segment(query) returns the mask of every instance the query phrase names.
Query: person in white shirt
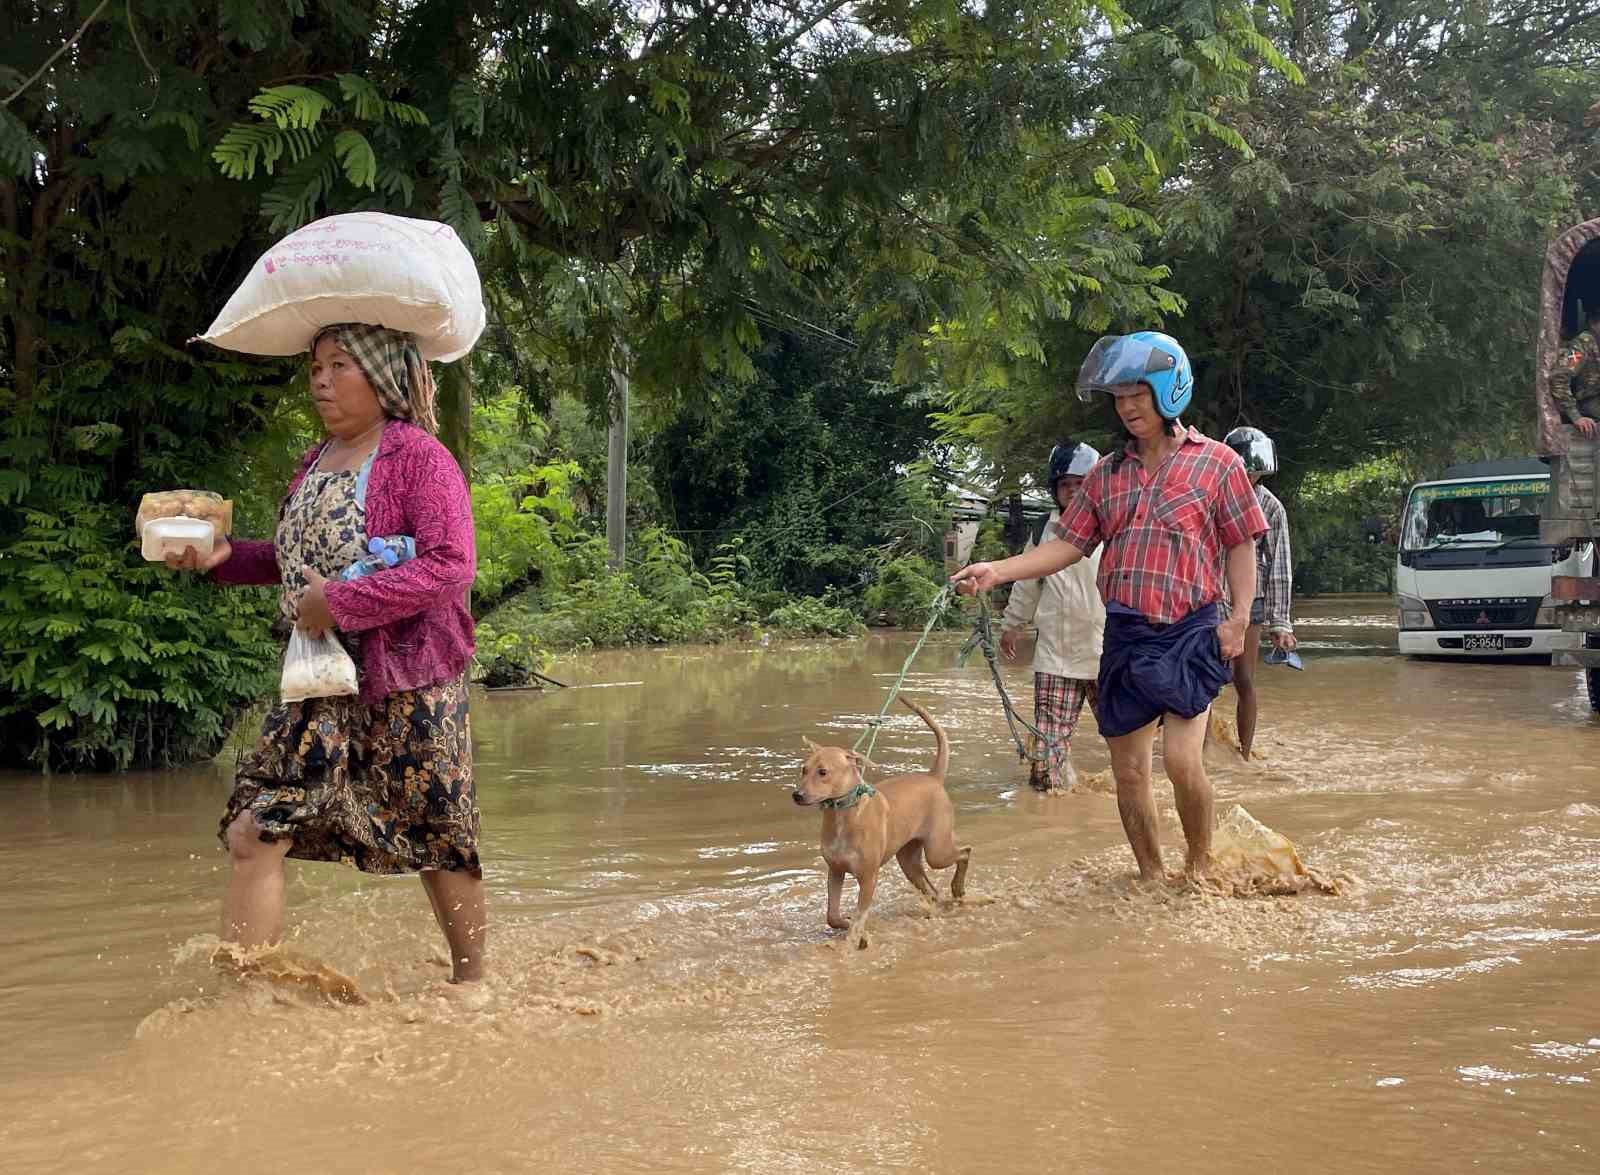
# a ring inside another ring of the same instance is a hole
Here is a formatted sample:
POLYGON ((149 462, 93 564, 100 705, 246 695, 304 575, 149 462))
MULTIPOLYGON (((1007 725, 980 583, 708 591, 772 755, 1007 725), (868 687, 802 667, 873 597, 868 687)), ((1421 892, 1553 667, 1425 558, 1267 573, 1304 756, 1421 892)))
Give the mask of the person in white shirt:
MULTIPOLYGON (((1037 625, 1038 635, 1033 662, 1035 706, 1033 723, 1053 741, 1046 761, 1032 763, 1029 784, 1041 791, 1069 790, 1077 780, 1070 758, 1070 744, 1085 700, 1092 704, 1102 648, 1106 611, 1097 586, 1100 555, 1098 551, 1043 579, 1022 580, 1014 584, 1004 616, 1000 650, 1005 659, 1014 661, 1021 632, 1030 622, 1037 625)), ((1101 455, 1089 445, 1065 441, 1052 448, 1046 479, 1058 509, 1052 512, 1042 530, 1030 539, 1026 550, 1055 537, 1056 523, 1101 455)))

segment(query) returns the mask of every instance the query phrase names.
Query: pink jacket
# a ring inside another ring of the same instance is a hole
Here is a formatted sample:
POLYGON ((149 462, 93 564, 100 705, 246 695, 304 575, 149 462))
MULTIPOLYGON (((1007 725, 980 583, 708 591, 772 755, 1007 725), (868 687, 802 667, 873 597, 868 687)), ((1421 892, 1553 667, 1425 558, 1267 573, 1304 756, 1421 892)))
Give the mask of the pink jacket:
MULTIPOLYGON (((467 593, 476 575, 475 539, 469 491, 455 459, 439 441, 409 422, 391 421, 385 427, 367 480, 366 529, 369 536, 409 535, 415 538, 417 556, 398 566, 348 582, 330 580, 324 590, 340 630, 361 633, 361 701, 375 705, 394 692, 447 682, 464 672, 474 651, 474 624, 467 606, 467 593)), ((272 541, 233 539, 231 557, 211 572, 212 581, 230 585, 270 585, 281 581, 272 541)), ((309 449, 288 492, 291 497, 323 446, 309 449)))

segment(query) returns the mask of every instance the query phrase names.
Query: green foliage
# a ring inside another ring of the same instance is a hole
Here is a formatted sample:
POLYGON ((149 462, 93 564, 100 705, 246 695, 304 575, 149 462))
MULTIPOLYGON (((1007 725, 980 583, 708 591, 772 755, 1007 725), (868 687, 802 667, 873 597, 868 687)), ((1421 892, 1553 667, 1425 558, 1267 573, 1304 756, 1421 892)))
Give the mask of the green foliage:
POLYGON ((0 108, 0 165, 7 173, 15 175, 23 174, 36 153, 42 153, 43 147, 24 124, 6 109, 0 108))
POLYGON ((532 648, 561 650, 596 647, 616 647, 690 641, 715 642, 746 633, 752 614, 737 581, 738 560, 734 553, 715 570, 715 580, 697 571, 685 545, 657 528, 646 528, 633 537, 634 554, 626 571, 607 571, 605 539, 593 534, 570 543, 563 553, 563 564, 540 589, 525 591, 485 617, 482 627, 490 634, 491 646, 504 633, 519 633, 532 648))
MULTIPOLYGON (((333 97, 333 86, 277 85, 264 87, 247 102, 259 122, 234 122, 211 153, 223 176, 236 180, 254 180, 258 166, 265 175, 273 177, 280 162, 286 163, 276 183, 262 194, 262 209, 270 215, 273 230, 293 229, 314 218, 325 204, 350 204, 358 191, 376 192, 380 179, 379 163, 369 132, 385 147, 398 147, 397 129, 429 126, 428 115, 413 105, 384 98, 372 81, 346 72, 334 78, 340 97, 333 97), (341 178, 353 191, 339 191, 341 178), (351 124, 368 124, 365 131, 351 124)), ((410 200, 414 182, 398 174, 387 174, 384 193, 410 200)), ((479 236, 475 224, 470 238, 479 236)))
POLYGON ((1343 470, 1308 475, 1301 484, 1289 516, 1297 595, 1342 592, 1379 592, 1391 590, 1396 553, 1395 545, 1380 536, 1395 534, 1400 504, 1412 479, 1402 462, 1392 457, 1374 458, 1343 470))
POLYGON ((1339 470, 1379 452, 1399 450, 1430 466, 1492 448, 1494 455, 1529 451, 1530 359, 1541 254, 1551 236, 1600 206, 1593 114, 1600 6, 1589 0, 1572 8, 1386 0, 1356 12, 1323 2, 1256 11, 1255 32, 1236 32, 1271 69, 1238 72, 1212 60, 1233 82, 1206 110, 1239 135, 1196 136, 1172 165, 1182 182, 1136 188, 1114 166, 1110 193, 1146 218, 1114 234, 1124 265, 1148 265, 1162 276, 1120 285, 1122 303, 1101 323, 1079 320, 1031 329, 998 316, 965 315, 930 352, 960 356, 962 332, 991 321, 1009 339, 1014 359, 941 367, 951 387, 939 423, 946 439, 978 450, 1003 492, 1033 473, 1055 436, 1075 435, 1101 446, 1105 406, 1084 408, 1063 391, 1095 332, 1162 325, 1183 340, 1196 367, 1197 389, 1189 420, 1215 436, 1242 422, 1260 426, 1281 439, 1292 514, 1294 482, 1306 472, 1339 470), (1260 33, 1278 47, 1285 63, 1253 40, 1260 33), (1027 358, 1035 342, 1047 359, 1042 366, 1027 358))
POLYGON ((758 376, 745 384, 718 384, 719 410, 709 414, 685 406, 643 449, 663 513, 703 561, 729 537, 741 542, 757 585, 805 595, 863 582, 872 572, 875 548, 892 541, 936 551, 943 531, 942 504, 922 476, 907 477, 903 469, 917 461, 931 435, 923 408, 871 379, 872 356, 836 343, 771 330, 756 358, 758 376))
MULTIPOLYGON (((276 604, 269 591, 221 589, 142 563, 133 544, 132 517, 142 492, 202 485, 236 498, 241 533, 266 533, 297 450, 295 413, 283 410, 287 368, 185 349, 183 342, 213 318, 223 293, 267 243, 252 189, 215 173, 202 132, 239 115, 270 78, 304 71, 308 61, 288 11, 271 5, 235 26, 256 52, 218 33, 218 9, 180 1, 138 15, 149 71, 123 20, 92 24, 77 48, 14 98, 0 122, 0 500, 0 763, 97 769, 184 761, 214 752, 234 716, 273 687, 278 655, 267 629, 276 604)), ((70 37, 84 14, 63 5, 0 5, 0 69, 10 90, 70 37)), ((349 22, 353 11, 335 3, 319 10, 349 22)))
POLYGON ((766 618, 767 626, 785 635, 846 637, 863 635, 867 631, 853 608, 830 603, 827 598, 801 597, 773 610, 766 618))
MULTIPOLYGON (((1242 144, 1214 107, 1242 91, 1256 62, 1292 77, 1296 71, 1258 29, 1275 9, 1226 0, 1173 13, 1103 0, 1032 0, 1006 7, 923 2, 845 7, 823 0, 773 8, 731 8, 702 0, 661 13, 617 0, 553 9, 489 0, 467 16, 441 3, 338 15, 318 29, 316 58, 248 90, 213 156, 226 175, 264 188, 263 207, 279 230, 348 206, 421 207, 450 223, 501 275, 521 311, 549 328, 507 344, 584 371, 592 404, 607 394, 603 375, 625 343, 636 396, 659 407, 714 397, 717 385, 751 379, 770 322, 827 322, 864 342, 882 342, 897 383, 941 381, 952 393, 981 394, 1012 378, 1033 378, 1063 323, 1094 331, 1113 319, 1175 310, 1162 267, 1141 264, 1139 238, 1157 231, 1141 201, 1198 142, 1242 144)), ((223 23, 268 44, 278 27, 265 18, 223 23)))
POLYGON ((29 508, 0 554, 0 742, 7 766, 98 768, 183 762, 213 754, 236 714, 273 685, 279 650, 266 633, 272 602, 261 593, 237 593, 219 600, 220 589, 175 576, 164 568, 139 564, 131 543, 131 515, 81 501, 52 513, 29 508))
POLYGON ((577 467, 569 462, 553 462, 528 469, 521 475, 495 474, 477 479, 471 488, 475 528, 480 537, 478 552, 478 572, 474 587, 474 606, 479 612, 493 607, 504 595, 537 576, 553 586, 559 584, 565 564, 562 546, 577 536, 575 508, 568 489, 577 467))
MULTIPOLYGON (((869 619, 880 620, 899 627, 920 628, 927 623, 931 606, 944 584, 942 572, 932 561, 916 555, 903 555, 888 560, 865 592, 865 609, 869 619)), ((944 610, 937 628, 960 628, 963 624, 959 610, 953 606, 944 610)))
POLYGON ((631 575, 614 573, 580 581, 567 594, 552 602, 534 630, 542 643, 559 648, 616 647, 686 641, 708 634, 692 623, 688 615, 674 603, 650 598, 631 575))
POLYGON ((746 582, 749 566, 736 541, 719 548, 704 573, 696 569, 686 544, 657 528, 645 527, 633 539, 637 552, 624 572, 605 570, 605 541, 596 535, 570 545, 561 590, 528 590, 495 610, 479 624, 479 673, 491 681, 515 681, 530 668, 539 668, 548 651, 677 643, 715 643, 757 635, 757 618, 766 614, 768 627, 788 635, 853 637, 865 632, 855 611, 828 598, 790 598, 775 606, 746 582))
MULTIPOLYGON (((1166 252, 1189 310, 1178 329, 1197 368, 1197 420, 1218 430, 1249 422, 1281 437, 1293 469, 1340 470, 1378 451, 1405 450, 1421 463, 1444 462, 1491 436, 1500 452, 1530 451, 1529 350, 1536 331, 1539 272, 1547 239, 1579 217, 1568 135, 1536 112, 1548 104, 1535 53, 1501 69, 1509 84, 1482 89, 1479 47, 1498 40, 1495 18, 1478 7, 1452 4, 1450 51, 1414 39, 1384 40, 1340 56, 1345 37, 1325 5, 1298 12, 1306 85, 1294 89, 1264 82, 1228 113, 1255 150, 1248 160, 1208 151, 1189 167, 1189 183, 1165 200, 1166 252)), ((1382 19, 1408 29, 1440 20, 1437 6, 1396 2, 1382 19)))

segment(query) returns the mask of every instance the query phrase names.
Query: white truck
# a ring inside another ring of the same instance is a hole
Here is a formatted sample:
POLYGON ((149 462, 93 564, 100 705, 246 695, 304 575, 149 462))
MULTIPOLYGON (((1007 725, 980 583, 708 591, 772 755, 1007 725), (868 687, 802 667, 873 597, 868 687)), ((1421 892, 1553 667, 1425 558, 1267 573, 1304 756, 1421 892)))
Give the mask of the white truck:
POLYGON ((1395 577, 1399 619, 1399 650, 1405 655, 1457 657, 1549 657, 1576 642, 1561 628, 1558 603, 1551 595, 1553 576, 1580 576, 1591 566, 1591 544, 1582 540, 1545 544, 1540 535, 1542 510, 1551 488, 1550 467, 1531 458, 1456 466, 1446 470, 1438 479, 1416 483, 1410 490, 1402 514, 1395 577))

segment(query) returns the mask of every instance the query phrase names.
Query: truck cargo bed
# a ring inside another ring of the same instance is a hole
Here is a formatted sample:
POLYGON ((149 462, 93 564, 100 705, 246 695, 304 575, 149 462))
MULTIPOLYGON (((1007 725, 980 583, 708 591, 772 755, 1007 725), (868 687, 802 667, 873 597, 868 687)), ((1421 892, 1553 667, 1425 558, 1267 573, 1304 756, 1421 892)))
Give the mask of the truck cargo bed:
POLYGON ((1567 448, 1566 454, 1551 458, 1551 491, 1545 498, 1539 537, 1543 543, 1555 545, 1593 538, 1600 533, 1600 478, 1596 475, 1600 466, 1600 445, 1569 425, 1561 425, 1567 448))

